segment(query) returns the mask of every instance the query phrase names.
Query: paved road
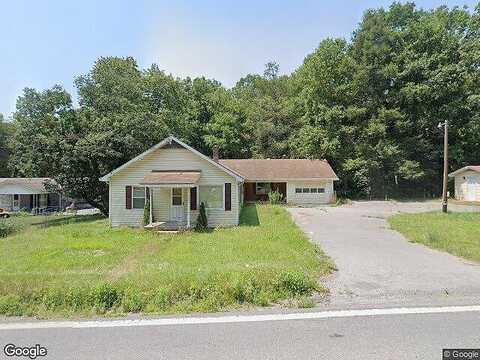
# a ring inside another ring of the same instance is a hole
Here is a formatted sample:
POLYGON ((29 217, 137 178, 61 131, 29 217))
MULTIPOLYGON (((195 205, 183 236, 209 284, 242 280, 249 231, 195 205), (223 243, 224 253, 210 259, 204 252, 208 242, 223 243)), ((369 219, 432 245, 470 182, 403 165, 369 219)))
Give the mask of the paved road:
MULTIPOLYGON (((349 206, 317 208, 288 208, 295 220, 304 230, 335 262, 339 271, 326 280, 332 295, 322 304, 335 307, 361 307, 401 305, 412 305, 469 304, 480 303, 480 265, 476 264, 442 252, 430 249, 422 245, 408 242, 401 234, 390 229, 386 218, 396 213, 403 212, 415 213, 425 211, 438 210, 440 204, 431 202, 419 203, 404 203, 374 201, 370 202, 356 202, 349 206)), ((452 211, 479 211, 478 207, 450 205, 452 211)))
POLYGON ((441 359, 442 348, 454 347, 473 348, 480 347, 480 312, 462 312, 457 313, 368 316, 336 318, 234 323, 92 328, 80 328, 0 330, 0 359, 7 358, 3 353, 3 347, 8 343, 22 346, 40 344, 47 348, 48 354, 44 359, 80 360, 111 359, 119 360, 124 359, 203 359, 207 360, 218 359, 277 359, 353 359, 384 360, 441 359))

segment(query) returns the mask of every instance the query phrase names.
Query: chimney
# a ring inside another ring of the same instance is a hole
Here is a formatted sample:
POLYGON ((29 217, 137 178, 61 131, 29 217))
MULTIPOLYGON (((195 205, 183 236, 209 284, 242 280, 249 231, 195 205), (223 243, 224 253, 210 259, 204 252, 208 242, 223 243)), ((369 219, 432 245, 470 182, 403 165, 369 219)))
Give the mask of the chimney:
POLYGON ((219 161, 219 146, 217 145, 213 145, 212 152, 212 156, 214 161, 217 162, 219 161))

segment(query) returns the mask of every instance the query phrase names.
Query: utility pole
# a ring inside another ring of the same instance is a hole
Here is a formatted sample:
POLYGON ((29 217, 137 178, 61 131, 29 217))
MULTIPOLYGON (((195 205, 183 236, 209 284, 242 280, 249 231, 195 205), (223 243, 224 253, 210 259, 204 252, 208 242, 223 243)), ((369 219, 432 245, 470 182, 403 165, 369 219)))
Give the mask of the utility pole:
POLYGON ((443 213, 447 213, 448 201, 447 195, 448 183, 448 120, 444 120, 446 121, 443 123, 439 123, 438 126, 439 128, 444 127, 444 150, 443 173, 443 182, 442 203, 442 211, 443 213))

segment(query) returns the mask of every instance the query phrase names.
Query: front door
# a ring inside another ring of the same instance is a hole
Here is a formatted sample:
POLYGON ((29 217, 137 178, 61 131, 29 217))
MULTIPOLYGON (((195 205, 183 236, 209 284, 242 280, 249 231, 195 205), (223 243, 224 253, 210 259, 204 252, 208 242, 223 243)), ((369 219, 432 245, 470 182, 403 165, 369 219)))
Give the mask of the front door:
POLYGON ((475 201, 476 199, 476 184, 475 177, 471 176, 467 176, 466 179, 466 189, 465 200, 468 201, 475 201))
POLYGON ((179 222, 183 222, 184 218, 184 212, 183 199, 182 188, 172 188, 171 197, 170 220, 172 221, 179 222))
POLYGON ((20 209, 20 199, 18 194, 14 194, 13 197, 13 207, 12 205, 13 211, 19 211, 20 209))

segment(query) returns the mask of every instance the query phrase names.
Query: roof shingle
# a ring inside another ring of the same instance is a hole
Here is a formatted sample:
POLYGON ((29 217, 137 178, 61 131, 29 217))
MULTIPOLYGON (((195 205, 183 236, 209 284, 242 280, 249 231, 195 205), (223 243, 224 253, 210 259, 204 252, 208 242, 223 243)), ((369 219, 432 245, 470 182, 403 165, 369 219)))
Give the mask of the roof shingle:
POLYGON ((329 179, 338 180, 337 176, 329 164, 326 160, 294 159, 221 159, 219 163, 242 175, 248 181, 275 181, 284 180, 329 179))

